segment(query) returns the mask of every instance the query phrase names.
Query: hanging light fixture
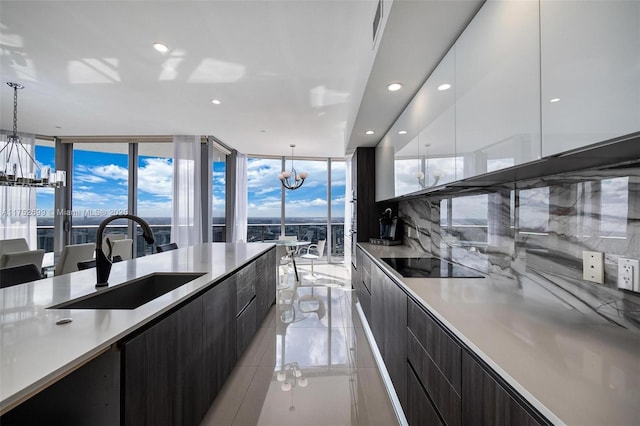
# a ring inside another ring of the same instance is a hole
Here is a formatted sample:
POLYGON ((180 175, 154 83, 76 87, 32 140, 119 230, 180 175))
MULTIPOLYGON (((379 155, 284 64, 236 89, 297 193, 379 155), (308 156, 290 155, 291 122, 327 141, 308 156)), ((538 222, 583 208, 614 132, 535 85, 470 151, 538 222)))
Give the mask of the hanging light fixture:
POLYGON ((290 171, 283 171, 278 176, 284 188, 288 189, 293 190, 300 188, 303 184, 308 175, 308 172, 297 172, 294 167, 294 152, 295 144, 291 144, 292 152, 291 161, 292 165, 290 171))
MULTIPOLYGON (((420 146, 418 143, 418 171, 416 175, 418 183, 423 189, 428 186, 425 179, 425 174, 422 170, 422 166, 423 160, 420 156, 420 146)), ((426 166, 428 171, 428 156, 427 152, 430 145, 426 143, 425 148, 425 157, 424 161, 426 166)))
POLYGON ((429 169, 428 166, 428 149, 431 144, 425 144, 425 151, 424 164, 425 172, 422 172, 422 164, 423 160, 419 154, 419 146, 418 148, 419 166, 419 170, 417 174, 416 174, 418 182, 422 189, 425 189, 437 185, 442 175, 442 171, 438 169, 434 169, 431 174, 433 176, 434 180, 433 184, 429 185, 428 182, 429 169))
POLYGON ((20 84, 12 82, 7 82, 7 85, 14 89, 13 108, 13 133, 7 137, 7 141, 0 150, 0 186, 25 187, 49 187, 58 188, 62 186, 66 186, 66 171, 60 171, 53 172, 48 166, 40 167, 29 151, 23 144, 21 138, 17 133, 17 91, 25 87, 20 84), (30 162, 35 167, 28 167, 30 162), (34 170, 38 171, 39 176, 37 176, 34 170))

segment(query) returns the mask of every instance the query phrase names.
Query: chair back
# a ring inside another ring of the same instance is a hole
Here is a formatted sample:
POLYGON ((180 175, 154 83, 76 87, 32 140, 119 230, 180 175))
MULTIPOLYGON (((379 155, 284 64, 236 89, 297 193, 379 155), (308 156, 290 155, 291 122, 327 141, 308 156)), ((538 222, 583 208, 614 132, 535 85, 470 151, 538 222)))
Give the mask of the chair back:
POLYGON ((0 255, 0 268, 5 268, 22 265, 29 264, 34 264, 38 269, 42 269, 42 263, 44 255, 44 249, 38 250, 31 250, 16 252, 11 252, 0 255))
POLYGON ((22 238, 12 239, 0 240, 0 255, 7 253, 16 252, 24 252, 30 250, 26 241, 26 239, 22 238))
POLYGON ((280 235, 279 240, 284 240, 297 241, 297 235, 280 235))
POLYGON ((318 240, 317 246, 318 256, 321 257, 323 256, 324 251, 326 243, 326 240, 318 240))
POLYGON ((128 236, 123 233, 108 233, 103 237, 102 244, 102 249, 104 254, 108 259, 112 255, 111 250, 111 246, 115 240, 120 240, 124 239, 128 236))
POLYGON ((174 250, 178 248, 177 244, 174 241, 173 243, 163 244, 165 245, 160 245, 156 246, 156 252, 158 253, 167 251, 174 250))
POLYGON ((24 264, 26 265, 21 265, 0 269, 0 288, 3 288, 15 285, 38 280, 42 278, 40 270, 35 264, 24 264))
POLYGON ((64 247, 59 259, 57 262, 54 275, 60 275, 78 271, 78 262, 90 260, 94 257, 95 247, 95 243, 87 243, 85 244, 68 245, 64 247))
POLYGON ((133 239, 120 239, 118 240, 112 241, 111 253, 111 257, 120 256, 124 260, 128 260, 133 258, 133 239))

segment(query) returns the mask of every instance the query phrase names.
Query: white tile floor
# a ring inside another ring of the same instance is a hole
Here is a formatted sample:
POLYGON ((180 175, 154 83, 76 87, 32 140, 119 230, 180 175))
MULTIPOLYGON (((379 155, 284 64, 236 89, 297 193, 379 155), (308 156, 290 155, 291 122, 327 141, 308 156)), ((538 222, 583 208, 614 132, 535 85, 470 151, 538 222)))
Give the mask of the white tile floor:
POLYGON ((322 278, 312 282, 303 277, 310 272, 310 265, 298 265, 302 281, 302 285, 295 285, 293 273, 289 274, 287 282, 281 287, 279 301, 271 310, 250 346, 242 356, 225 385, 203 419, 201 426, 227 425, 398 425, 397 420, 353 303, 350 281, 344 265, 315 264, 315 273, 322 278))

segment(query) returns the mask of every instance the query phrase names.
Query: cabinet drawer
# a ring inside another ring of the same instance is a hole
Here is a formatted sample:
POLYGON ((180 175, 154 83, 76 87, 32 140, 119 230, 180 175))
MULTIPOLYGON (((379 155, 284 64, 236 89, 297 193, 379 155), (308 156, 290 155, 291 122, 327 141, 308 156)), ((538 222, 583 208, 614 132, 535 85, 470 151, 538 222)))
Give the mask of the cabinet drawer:
POLYGON ((256 303, 254 298, 249 305, 242 312, 236 319, 236 349, 238 360, 253 338, 257 330, 256 319, 257 318, 256 303))
POLYGON ((256 279, 257 281, 255 263, 252 264, 244 268, 237 273, 236 280, 237 291, 236 308, 236 314, 239 314, 256 295, 256 279))
POLYGON ((420 426, 424 425, 445 426, 438 415, 431 401, 425 392, 421 384, 410 365, 407 367, 407 386, 408 392, 407 413, 407 420, 410 426, 420 426))
POLYGON ((461 424, 461 409, 462 407, 461 398, 431 358, 424 349, 410 330, 408 333, 408 360, 410 365, 440 413, 446 424, 452 426, 461 424))
POLYGON ((435 321, 432 317, 428 314, 411 299, 408 304, 408 327, 413 333, 415 337, 458 394, 461 394, 461 358, 462 352, 461 348, 435 321))

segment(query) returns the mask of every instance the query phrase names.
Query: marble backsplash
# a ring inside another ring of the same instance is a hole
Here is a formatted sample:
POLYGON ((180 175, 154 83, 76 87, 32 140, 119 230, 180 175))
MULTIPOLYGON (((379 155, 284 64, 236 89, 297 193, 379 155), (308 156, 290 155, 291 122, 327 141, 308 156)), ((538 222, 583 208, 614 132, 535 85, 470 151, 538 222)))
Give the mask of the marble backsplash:
POLYGON ((598 170, 558 175, 470 191, 466 188, 464 194, 426 195, 399 201, 399 215, 404 221, 404 244, 431 254, 477 269, 495 278, 500 277, 513 280, 515 286, 524 279, 534 281, 572 308, 599 316, 628 329, 640 332, 640 294, 617 289, 618 258, 640 259, 640 163, 598 170), (600 284, 583 280, 582 251, 604 252, 605 264, 604 283, 600 284))

